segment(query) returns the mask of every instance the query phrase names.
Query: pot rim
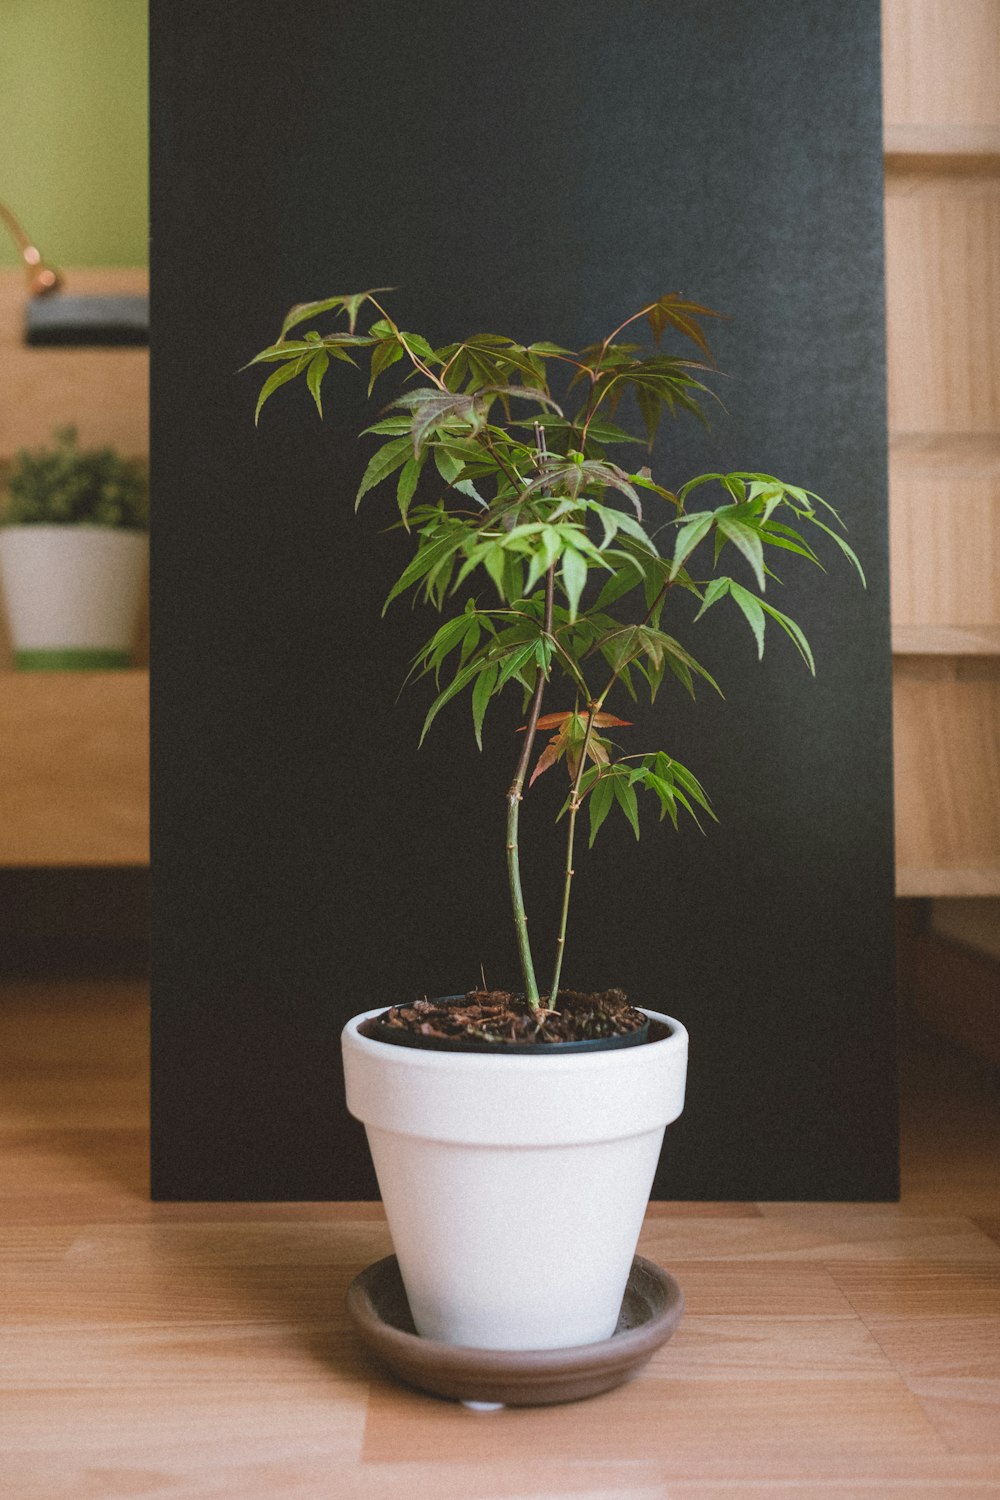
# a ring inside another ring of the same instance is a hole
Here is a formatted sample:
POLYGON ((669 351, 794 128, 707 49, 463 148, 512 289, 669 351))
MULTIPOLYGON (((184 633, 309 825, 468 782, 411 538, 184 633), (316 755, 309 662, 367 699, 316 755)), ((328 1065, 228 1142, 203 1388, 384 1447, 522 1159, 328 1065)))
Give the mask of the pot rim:
POLYGON ((640 1059, 649 1062, 654 1052, 658 1061, 673 1052, 687 1053, 688 1031, 677 1018, 642 1006, 635 1007, 654 1021, 667 1026, 668 1035, 630 1046, 554 1053, 548 1046, 539 1045, 539 1053, 475 1050, 457 1051, 404 1046, 365 1036, 358 1029, 362 1023, 385 1013, 385 1005, 352 1016, 342 1029, 342 1041, 371 1058, 415 1068, 494 1070, 499 1067, 521 1070, 529 1067, 533 1074, 571 1068, 583 1071, 612 1067, 637 1066, 640 1059))

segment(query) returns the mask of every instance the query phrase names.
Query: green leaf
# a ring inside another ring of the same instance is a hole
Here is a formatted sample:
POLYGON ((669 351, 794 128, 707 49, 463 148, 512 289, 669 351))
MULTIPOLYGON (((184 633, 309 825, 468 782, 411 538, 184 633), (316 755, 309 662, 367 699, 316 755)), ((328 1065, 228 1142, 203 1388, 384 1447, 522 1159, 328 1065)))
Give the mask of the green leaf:
POLYGON ((244 365, 242 369, 251 368, 261 363, 275 363, 284 362, 303 354, 313 354, 315 350, 315 343, 301 340, 272 345, 260 352, 244 365))
POLYGON ((255 410, 255 427, 259 422, 259 417, 262 407, 277 388, 291 380, 300 372, 303 358, 299 357, 287 364, 281 366, 270 375, 262 387, 255 410))
POLYGON ((378 422, 362 430, 361 435, 400 435, 404 433, 409 433, 411 426, 411 418, 407 415, 385 417, 378 422))
POLYGON ((498 664, 492 663, 484 668, 479 674, 474 685, 472 695, 472 708, 475 736, 478 747, 482 751, 482 728, 486 709, 493 692, 499 669, 498 664))
POLYGON ((750 564, 762 593, 765 588, 765 574, 762 542, 757 532, 745 523, 723 513, 719 515, 717 523, 719 532, 729 541, 733 543, 750 564))
MULTIPOLYGON (((642 445, 642 439, 638 438, 611 422, 598 415, 591 419, 588 429, 588 436, 601 444, 633 444, 642 445)), ((637 476, 630 476, 634 481, 637 476)))
POLYGON ((607 817, 614 802, 613 776, 607 775, 598 778, 589 794, 589 811, 590 827, 589 848, 593 847, 598 832, 607 817))
POLYGON ((393 587, 387 597, 382 611, 383 616, 392 602, 397 597, 448 558, 461 544, 465 537, 461 532, 437 537, 430 541, 421 541, 417 553, 393 587))
POLYGON ((376 380, 390 367, 403 357, 403 350, 400 344, 394 340, 387 340, 377 344, 372 353, 368 389, 368 395, 371 395, 376 380))
POLYGON ((501 599, 505 599, 504 579, 506 564, 506 560, 501 543, 494 543, 486 548, 482 559, 483 565, 497 589, 501 599))
POLYGON ((709 608, 729 591, 731 580, 727 577, 719 577, 712 579, 705 591, 701 607, 694 618, 695 622, 703 616, 709 608))
POLYGON ((759 659, 763 657, 766 620, 762 602, 734 581, 730 581, 730 594, 749 623, 757 642, 759 659))
POLYGON ((674 638, 659 631, 643 628, 642 635, 644 639, 655 637, 666 653, 668 665, 677 661, 705 680, 722 696, 721 690, 711 673, 703 666, 674 638))
POLYGON ((477 660, 460 669, 451 683, 438 695, 427 714, 418 745, 422 745, 430 727, 440 710, 468 684, 482 669, 483 665, 481 660, 477 660))
POLYGON ((577 615, 580 599, 587 580, 588 568, 586 561, 572 546, 567 544, 563 553, 560 570, 563 586, 567 595, 570 623, 574 622, 577 615))
POLYGON ((475 617, 468 612, 446 621, 420 651, 414 659, 415 663, 424 663, 426 670, 437 670, 447 655, 468 635, 475 622, 475 617))
POLYGON ((616 799, 619 803, 635 834, 636 839, 640 839, 640 831, 637 798, 633 787, 623 777, 615 775, 612 779, 613 790, 616 799))
POLYGON ((368 463, 357 493, 355 504, 356 510, 364 495, 403 465, 412 454, 412 447, 409 437, 401 437, 384 445, 377 450, 368 463))
POLYGON ((761 608, 776 621, 792 640, 809 669, 815 677, 815 665, 811 649, 803 632, 796 622, 772 606, 763 601, 759 601, 761 608))
POLYGON ((397 487, 397 501, 402 519, 406 523, 409 507, 416 490, 425 455, 421 454, 420 458, 409 458, 400 471, 397 487))
POLYGON ((716 520, 715 512, 700 512, 689 519, 679 527, 675 543, 673 560, 670 571, 671 580, 676 577, 677 572, 688 557, 709 532, 716 520))
POLYGON ((701 785, 691 772, 677 761, 670 761, 670 774, 712 819, 718 821, 707 795, 701 785))
POLYGON ((509 654, 504 661, 497 684, 497 689, 501 688, 526 665, 534 659, 536 643, 534 640, 519 647, 509 654))
POLYGON ((320 418, 323 414, 321 394, 321 383, 330 362, 328 354, 324 351, 312 357, 307 370, 307 384, 315 402, 320 418))
POLYGON ((434 351, 422 335, 406 332, 400 332, 398 336, 409 351, 425 362, 436 358, 434 351))
POLYGON ((341 307, 347 312, 350 330, 353 334, 358 311, 363 303, 373 295, 394 290, 394 288, 380 287, 361 293, 336 296, 325 299, 297 304, 291 308, 283 323, 280 336, 283 340, 290 330, 311 318, 341 307))
POLYGON ((595 605, 596 609, 603 610, 637 587, 643 580, 633 567, 622 567, 607 579, 598 596, 595 605))
POLYGON ((820 521, 814 515, 810 519, 813 524, 830 536, 835 543, 856 569, 863 584, 867 588, 866 577, 860 561, 850 546, 837 533, 820 521))

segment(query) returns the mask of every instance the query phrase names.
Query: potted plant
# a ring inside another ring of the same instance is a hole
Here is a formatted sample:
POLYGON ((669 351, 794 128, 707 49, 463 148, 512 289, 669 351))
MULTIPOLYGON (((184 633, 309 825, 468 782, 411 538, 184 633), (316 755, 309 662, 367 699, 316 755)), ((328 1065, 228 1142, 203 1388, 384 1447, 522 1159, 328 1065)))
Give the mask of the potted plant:
POLYGON ((452 700, 466 695, 480 748, 487 709, 502 694, 520 698, 524 716, 506 787, 506 863, 521 984, 517 995, 477 992, 359 1014, 343 1030, 348 1107, 365 1124, 416 1333, 441 1345, 534 1353, 607 1342, 615 1328, 664 1132, 683 1105, 687 1035, 680 1022, 647 1006, 635 1010, 618 991, 592 996, 563 988, 572 889, 586 823, 590 846, 613 812, 640 834, 640 797, 670 823, 716 816, 698 778, 665 748, 628 744, 623 707, 641 691, 654 700, 666 676, 681 692, 718 691, 714 677, 676 633, 719 605, 742 617, 762 654, 769 621, 787 636, 810 672, 813 657, 801 628, 765 596, 773 557, 820 563, 807 534, 832 541, 862 573, 827 504, 809 491, 758 472, 703 473, 674 492, 619 455, 653 442, 662 415, 701 414, 713 363, 703 327, 712 310, 671 294, 655 299, 583 350, 483 333, 439 348, 395 323, 376 290, 293 306, 277 339, 250 363, 273 367, 260 392, 256 413, 280 386, 302 376, 322 416, 322 387, 331 363, 368 363, 368 391, 398 365, 408 379, 366 432, 380 441, 365 469, 356 501, 392 481, 400 525, 413 540, 412 559, 388 592, 385 608, 411 590, 444 617, 413 662, 413 674, 434 684, 423 735, 452 700), (544 939, 549 968, 540 972, 542 937, 529 935, 519 839, 520 802, 550 770, 539 791, 565 777, 552 805, 566 848, 558 930, 544 939), (691 359, 660 351, 666 332, 689 341, 691 359), (312 322, 331 312, 347 325, 322 333, 312 322), (642 438, 618 420, 630 407, 642 421, 642 438))
POLYGON ((148 558, 148 485, 144 463, 123 458, 113 449, 80 450, 74 427, 57 431, 53 448, 17 454, 8 480, 6 504, 0 517, 0 573, 18 670, 106 669, 128 667, 148 558))

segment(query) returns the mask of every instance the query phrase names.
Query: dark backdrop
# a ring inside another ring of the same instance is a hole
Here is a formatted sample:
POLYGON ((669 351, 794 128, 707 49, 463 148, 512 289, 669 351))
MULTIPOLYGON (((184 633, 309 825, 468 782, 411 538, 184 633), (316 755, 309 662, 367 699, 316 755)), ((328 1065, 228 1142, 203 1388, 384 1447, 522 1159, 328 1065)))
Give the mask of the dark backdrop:
MULTIPOLYGON (((697 629, 701 656, 724 683, 725 703, 664 690, 654 714, 667 744, 705 780, 722 821, 707 834, 650 827, 640 846, 612 820, 578 875, 566 981, 589 987, 622 984, 635 999, 683 1017, 692 1034, 688 1108, 668 1134, 657 1194, 677 1198, 879 1199, 897 1192, 891 961, 891 822, 878 1, 551 0, 295 3, 153 0, 154 943, 153 1193, 160 1198, 364 1198, 376 1191, 361 1132, 343 1111, 338 1031, 354 1011, 428 993, 517 978, 503 868, 503 798, 516 748, 517 703, 491 712, 484 757, 476 753, 465 703, 444 714, 418 754, 424 691, 396 695, 412 652, 431 624, 402 603, 382 622, 380 602, 405 553, 388 495, 353 517, 352 498, 363 462, 361 381, 336 366, 322 426, 303 391, 278 393, 254 433, 255 378, 236 369, 271 337, 292 301, 389 283, 401 322, 440 341, 484 328, 571 344, 597 338, 650 296, 676 289, 733 315, 715 334, 727 408, 706 436, 693 422, 674 425, 658 444, 657 470, 672 483, 708 467, 761 468, 816 489, 842 508, 871 577, 866 595, 835 555, 826 578, 791 559, 781 602, 811 636, 820 670, 815 683, 775 628, 762 666, 734 608, 720 605, 697 629)), ((535 941, 553 928, 559 844, 551 834, 555 777, 524 810, 535 941)))

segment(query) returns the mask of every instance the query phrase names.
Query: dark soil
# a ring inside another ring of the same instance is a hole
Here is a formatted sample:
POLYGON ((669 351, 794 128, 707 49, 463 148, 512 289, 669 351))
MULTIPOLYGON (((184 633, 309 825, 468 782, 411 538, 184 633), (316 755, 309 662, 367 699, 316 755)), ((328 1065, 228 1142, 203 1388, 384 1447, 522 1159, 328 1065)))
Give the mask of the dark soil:
POLYGON ((384 1025, 429 1038, 494 1043, 555 1043, 602 1039, 629 1034, 645 1026, 648 1017, 631 1005, 620 989, 591 994, 560 990, 557 1009, 533 1012, 523 996, 501 991, 471 991, 460 999, 447 1002, 423 1000, 389 1009, 379 1020, 384 1025))

